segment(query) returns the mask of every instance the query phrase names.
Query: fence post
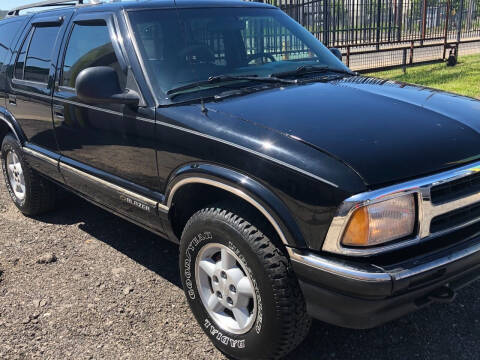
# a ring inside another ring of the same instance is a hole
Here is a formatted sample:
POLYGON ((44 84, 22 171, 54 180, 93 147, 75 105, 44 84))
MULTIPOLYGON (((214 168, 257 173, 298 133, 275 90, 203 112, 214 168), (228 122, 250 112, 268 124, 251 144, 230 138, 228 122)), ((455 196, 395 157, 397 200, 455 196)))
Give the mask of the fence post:
POLYGON ((403 50, 402 68, 402 70, 404 74, 406 73, 407 61, 407 50, 405 47, 403 50))
POLYGON ((427 19, 427 0, 423 0, 423 5, 422 24, 422 36, 421 45, 423 46, 424 41, 426 37, 426 29, 427 23, 426 25, 427 19))
POLYGON ((376 32, 377 43, 376 47, 377 51, 379 50, 380 46, 380 39, 381 31, 380 27, 381 17, 381 7, 382 3, 381 0, 377 0, 377 34, 376 32))
POLYGON ((464 2, 464 0, 460 0, 459 13, 458 29, 457 38, 457 47, 458 45, 458 44, 461 40, 462 31, 463 23, 464 2))
POLYGON ((397 41, 399 41, 399 43, 402 39, 402 32, 403 14, 403 0, 398 0, 398 7, 397 11, 398 21, 398 26, 397 41))
POLYGON ((414 41, 411 41, 410 51, 410 55, 409 64, 411 65, 413 64, 414 50, 414 41))
POLYGON ((443 60, 447 59, 446 58, 446 53, 448 42, 448 34, 449 20, 451 8, 451 0, 447 0, 446 9, 445 32, 444 30, 444 43, 443 56, 443 60))
POLYGON ((324 36, 323 42, 326 47, 329 47, 329 10, 328 8, 329 4, 329 0, 323 0, 323 17, 324 21, 323 28, 324 36))

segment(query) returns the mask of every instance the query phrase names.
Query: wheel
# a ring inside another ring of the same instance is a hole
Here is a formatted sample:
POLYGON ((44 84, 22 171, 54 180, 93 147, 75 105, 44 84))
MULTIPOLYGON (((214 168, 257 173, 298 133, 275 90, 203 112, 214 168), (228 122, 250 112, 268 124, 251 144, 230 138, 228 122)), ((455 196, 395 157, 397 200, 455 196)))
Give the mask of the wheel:
POLYGON ((1 158, 3 174, 8 191, 13 201, 19 210, 26 215, 32 216, 40 214, 50 210, 54 207, 56 195, 56 186, 41 176, 29 166, 25 160, 19 142, 11 135, 7 135, 3 141, 1 149, 1 158))
POLYGON ((182 234, 180 248, 180 268, 182 281, 190 308, 202 328, 217 348, 227 355, 236 359, 274 359, 283 357, 297 346, 302 341, 309 331, 311 320, 307 313, 304 299, 289 262, 282 249, 248 221, 249 216, 240 216, 221 207, 202 209, 191 217, 182 234))

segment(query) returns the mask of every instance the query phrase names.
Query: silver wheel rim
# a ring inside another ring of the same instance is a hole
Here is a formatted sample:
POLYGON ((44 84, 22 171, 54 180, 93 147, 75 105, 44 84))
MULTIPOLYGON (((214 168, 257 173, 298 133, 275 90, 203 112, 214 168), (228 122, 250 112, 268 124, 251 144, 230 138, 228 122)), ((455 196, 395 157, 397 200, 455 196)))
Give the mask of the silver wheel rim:
POLYGON ((221 329, 236 334, 243 334, 249 331, 252 327, 256 319, 257 313, 257 303, 252 279, 246 270, 246 266, 238 256, 230 249, 222 244, 215 243, 211 243, 206 245, 200 250, 196 260, 195 268, 196 276, 196 283, 203 305, 210 316, 221 329))
POLYGON ((10 184, 15 195, 19 200, 23 200, 25 197, 25 192, 26 192, 24 175, 22 166, 18 157, 16 153, 10 151, 7 155, 6 161, 7 165, 7 172, 10 184))

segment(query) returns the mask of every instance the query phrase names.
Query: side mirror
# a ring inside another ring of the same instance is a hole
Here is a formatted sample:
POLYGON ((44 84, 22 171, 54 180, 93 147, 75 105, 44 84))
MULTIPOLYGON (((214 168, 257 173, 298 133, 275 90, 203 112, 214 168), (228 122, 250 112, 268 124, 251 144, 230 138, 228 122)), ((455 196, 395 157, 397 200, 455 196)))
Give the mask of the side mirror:
POLYGON ((131 90, 122 91, 119 84, 119 80, 117 74, 113 68, 102 66, 92 67, 82 70, 77 77, 75 87, 79 99, 84 102, 96 104, 107 103, 138 105, 140 98, 136 92, 131 90))
POLYGON ((342 54, 340 50, 337 48, 331 48, 329 49, 340 61, 344 60, 342 58, 342 54))

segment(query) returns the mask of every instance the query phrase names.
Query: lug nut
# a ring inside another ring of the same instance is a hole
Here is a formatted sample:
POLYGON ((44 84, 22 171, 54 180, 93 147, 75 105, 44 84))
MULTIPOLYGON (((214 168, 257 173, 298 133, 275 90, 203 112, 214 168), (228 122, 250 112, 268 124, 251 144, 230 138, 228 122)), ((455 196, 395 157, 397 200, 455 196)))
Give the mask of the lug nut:
POLYGON ((221 299, 222 299, 222 294, 218 291, 217 290, 216 295, 217 297, 221 299))
POLYGON ((227 301, 229 305, 233 305, 233 300, 229 297, 227 297, 227 301))
POLYGON ((223 279, 227 279, 227 275, 225 271, 223 271, 221 272, 221 276, 223 279))
POLYGON ((219 281, 217 276, 215 274, 213 277, 213 281, 216 283, 220 282, 219 281))
POLYGON ((230 287, 229 288, 232 293, 236 293, 236 289, 234 285, 230 285, 230 287))

